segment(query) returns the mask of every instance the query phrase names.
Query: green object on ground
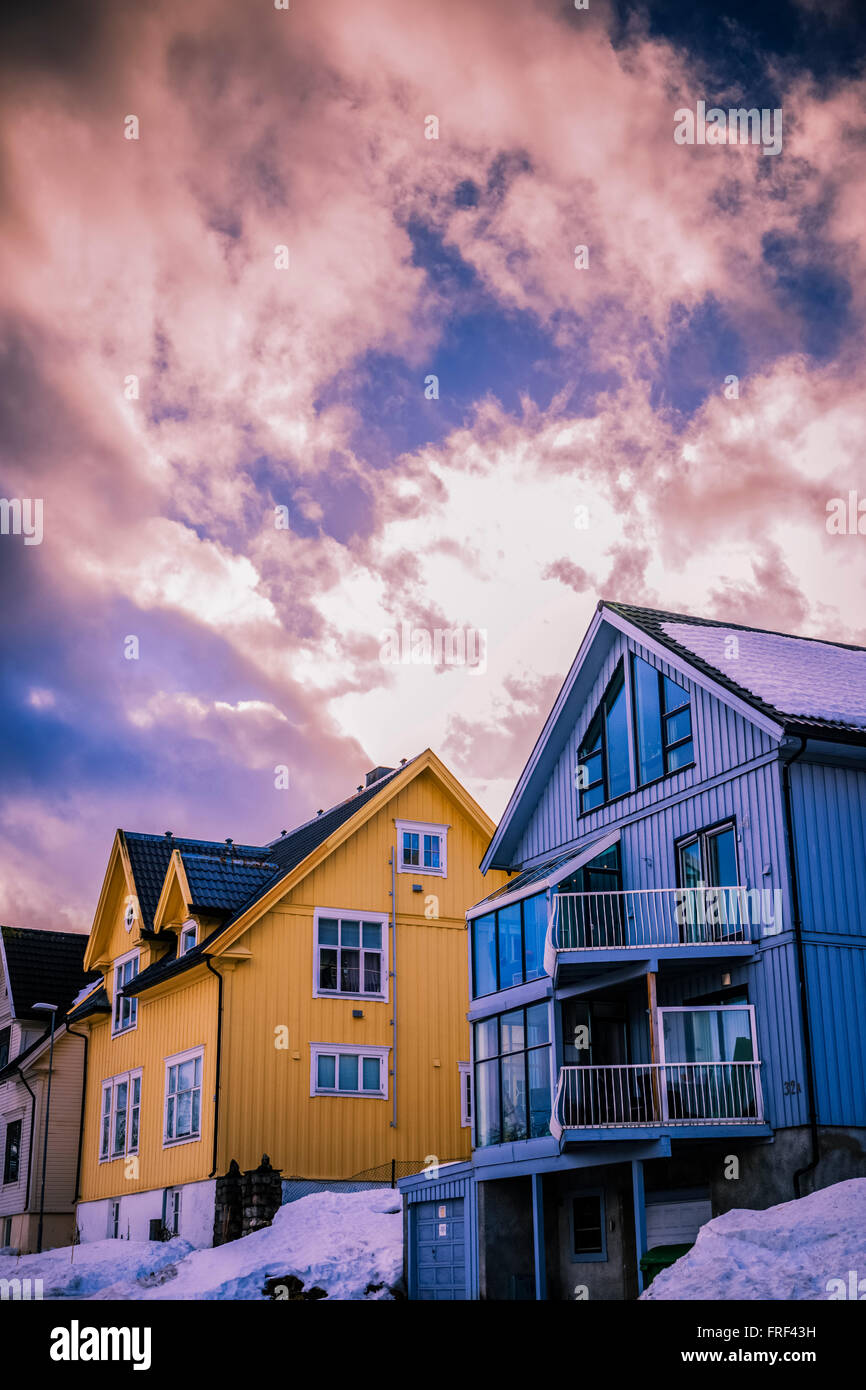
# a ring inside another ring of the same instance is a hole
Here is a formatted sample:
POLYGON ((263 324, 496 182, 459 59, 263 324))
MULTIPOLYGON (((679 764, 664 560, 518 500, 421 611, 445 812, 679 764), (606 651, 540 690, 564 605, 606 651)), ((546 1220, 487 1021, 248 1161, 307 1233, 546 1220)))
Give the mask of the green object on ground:
POLYGON ((691 1249, 693 1243, 656 1246, 648 1251, 641 1257, 640 1264, 641 1271, 644 1277, 644 1288, 648 1287, 654 1277, 660 1270, 668 1268, 691 1249))

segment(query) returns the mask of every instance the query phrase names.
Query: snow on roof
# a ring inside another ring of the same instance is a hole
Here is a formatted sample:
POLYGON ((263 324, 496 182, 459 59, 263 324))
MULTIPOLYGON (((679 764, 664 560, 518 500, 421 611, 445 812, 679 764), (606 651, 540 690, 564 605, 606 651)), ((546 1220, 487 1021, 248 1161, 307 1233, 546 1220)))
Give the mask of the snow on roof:
POLYGON ((698 625, 682 622, 665 622, 660 625, 667 636, 715 668, 725 677, 778 711, 796 717, 831 721, 866 730, 866 651, 837 646, 822 641, 748 629, 698 625))

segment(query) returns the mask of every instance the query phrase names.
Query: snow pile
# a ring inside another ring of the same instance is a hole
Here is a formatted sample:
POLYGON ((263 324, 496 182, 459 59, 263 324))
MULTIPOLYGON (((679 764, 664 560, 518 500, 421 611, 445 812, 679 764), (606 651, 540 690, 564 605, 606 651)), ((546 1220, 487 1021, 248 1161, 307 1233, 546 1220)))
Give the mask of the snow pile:
POLYGON ((841 647, 815 640, 770 633, 670 622, 663 622, 662 629, 671 638, 764 702, 789 715, 835 721, 854 727, 866 728, 866 651, 841 647))
POLYGON ((798 1200, 780 1204, 764 1211, 732 1210, 701 1227, 695 1246, 669 1269, 659 1273, 641 1298, 646 1300, 826 1300, 850 1297, 861 1279, 860 1295, 866 1294, 866 1178, 846 1181, 798 1200))
POLYGON ((171 1276, 169 1271, 194 1250, 189 1242, 176 1238, 169 1242, 136 1242, 107 1239, 70 1247, 63 1247, 27 1256, 0 1256, 0 1278, 43 1280, 43 1299, 86 1299, 97 1295, 106 1285, 121 1281, 131 1289, 144 1286, 144 1282, 171 1276))
POLYGON ((178 1238, 166 1243, 108 1240, 77 1246, 70 1265, 70 1247, 18 1259, 0 1257, 0 1277, 43 1278, 43 1298, 126 1300, 159 1299, 260 1300, 267 1280, 282 1284, 275 1297, 286 1298, 299 1280, 306 1294, 313 1288, 323 1289, 330 1300, 390 1299, 402 1280, 402 1210, 400 1194, 385 1188, 352 1193, 318 1193, 285 1205, 278 1211, 271 1226, 217 1248, 196 1250, 178 1238))

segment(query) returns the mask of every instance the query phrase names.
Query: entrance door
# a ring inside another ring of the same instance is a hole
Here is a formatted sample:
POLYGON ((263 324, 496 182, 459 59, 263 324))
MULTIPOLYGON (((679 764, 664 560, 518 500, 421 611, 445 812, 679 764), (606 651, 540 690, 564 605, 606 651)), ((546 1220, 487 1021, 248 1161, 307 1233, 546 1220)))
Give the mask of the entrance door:
POLYGON ((413 1268, 410 1272, 410 1296, 422 1301, 459 1301, 467 1298, 467 1284, 464 1197, 413 1204, 410 1209, 414 1238, 411 1243, 413 1268))

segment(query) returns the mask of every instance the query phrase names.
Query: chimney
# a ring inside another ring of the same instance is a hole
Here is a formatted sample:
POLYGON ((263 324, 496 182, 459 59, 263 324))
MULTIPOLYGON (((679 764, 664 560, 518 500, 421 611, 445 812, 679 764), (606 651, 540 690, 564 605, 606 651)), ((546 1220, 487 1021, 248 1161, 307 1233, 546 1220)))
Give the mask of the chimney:
POLYGON ((395 768, 379 766, 367 772, 365 776, 365 787, 368 788, 374 783, 383 777, 395 771, 395 768))

